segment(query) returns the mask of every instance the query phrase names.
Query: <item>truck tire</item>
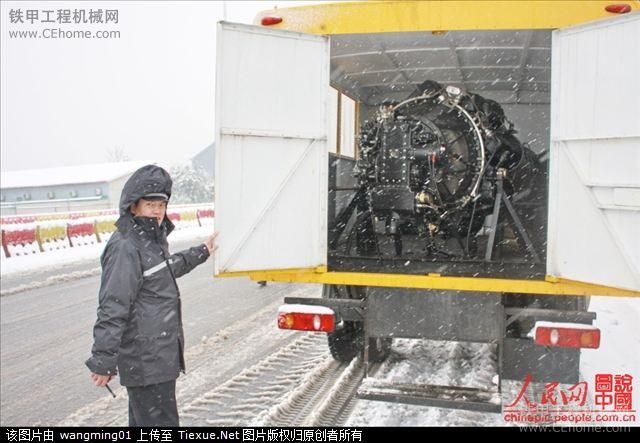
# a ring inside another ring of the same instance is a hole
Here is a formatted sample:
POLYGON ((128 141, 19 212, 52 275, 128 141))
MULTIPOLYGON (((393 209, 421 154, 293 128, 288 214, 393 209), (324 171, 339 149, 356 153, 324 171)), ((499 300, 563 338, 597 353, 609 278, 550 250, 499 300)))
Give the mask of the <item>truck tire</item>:
POLYGON ((328 334, 328 343, 329 349, 334 359, 341 362, 348 362, 361 353, 363 349, 363 337, 361 324, 356 322, 344 322, 343 327, 328 334))
MULTIPOLYGON (((364 349, 364 334, 361 322, 344 322, 344 326, 340 329, 328 334, 328 343, 330 351, 334 359, 341 362, 348 362, 359 355, 363 355, 364 349)), ((369 338, 369 362, 382 362, 388 357, 391 348, 392 338, 388 337, 382 338, 369 338)))

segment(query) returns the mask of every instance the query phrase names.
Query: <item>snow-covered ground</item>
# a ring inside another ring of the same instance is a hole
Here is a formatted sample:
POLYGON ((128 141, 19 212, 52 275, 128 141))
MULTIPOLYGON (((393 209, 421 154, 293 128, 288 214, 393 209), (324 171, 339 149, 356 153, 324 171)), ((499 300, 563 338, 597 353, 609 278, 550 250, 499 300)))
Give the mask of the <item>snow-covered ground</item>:
MULTIPOLYGON (((107 235, 102 243, 87 244, 70 248, 68 247, 37 252, 32 254, 15 256, 8 258, 0 253, 0 295, 4 296, 97 275, 101 272, 99 258, 106 244, 107 235)), ((214 232, 214 219, 203 219, 203 226, 183 226, 170 234, 169 239, 171 250, 175 252, 173 245, 192 241, 194 245, 204 241, 214 232)))
MULTIPOLYGON (((582 350, 581 368, 582 378, 588 382, 591 388, 594 384, 595 373, 629 374, 633 376, 633 410, 640 411, 640 299, 636 298, 608 297, 591 297, 590 310, 597 313, 597 318, 593 324, 601 329, 601 341, 600 348, 596 350, 582 350)), ((635 425, 640 427, 640 414, 635 425)))
MULTIPOLYGON (((416 384, 452 385, 486 389, 496 389, 494 378, 496 371, 495 346, 480 344, 399 339, 394 341, 390 359, 384 363, 375 379, 399 383, 416 384)), ((352 426, 505 426, 500 414, 495 414, 399 404, 368 401, 359 401, 346 425, 352 426)))
POLYGON ((29 271, 34 271, 43 268, 56 267, 62 268, 70 264, 99 257, 106 243, 99 243, 75 248, 68 248, 49 251, 42 253, 38 252, 33 254, 27 255, 13 256, 8 258, 1 254, 0 259, 1 276, 3 277, 29 271))
MULTIPOLYGON (((98 258, 104 249, 106 242, 98 243, 69 248, 58 249, 42 253, 38 252, 33 254, 27 255, 13 256, 9 258, 5 257, 4 254, 0 254, 0 262, 1 276, 3 277, 29 271, 36 271, 39 269, 52 269, 59 268, 62 270, 71 264, 84 261, 98 258)), ((193 239, 195 240, 200 239, 203 241, 212 233, 214 228, 213 221, 201 227, 196 226, 178 230, 178 229, 171 233, 169 237, 170 242, 193 239)))

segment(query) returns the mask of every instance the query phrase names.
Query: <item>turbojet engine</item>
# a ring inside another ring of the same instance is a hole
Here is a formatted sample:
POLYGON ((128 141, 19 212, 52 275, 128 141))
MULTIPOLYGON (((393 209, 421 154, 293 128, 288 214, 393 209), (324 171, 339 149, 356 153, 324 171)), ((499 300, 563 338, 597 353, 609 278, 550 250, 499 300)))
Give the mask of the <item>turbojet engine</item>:
POLYGON ((359 255, 396 256, 484 258, 486 246, 481 240, 490 229, 497 229, 497 219, 491 228, 491 213, 499 213, 495 200, 505 197, 518 208, 520 229, 511 222, 501 225, 500 245, 513 244, 512 252, 522 257, 543 253, 546 200, 546 167, 530 149, 518 140, 513 126, 498 103, 452 86, 444 87, 432 80, 420 85, 416 93, 401 102, 382 105, 372 121, 364 122, 359 141, 360 158, 354 167, 360 190, 356 197, 358 220, 354 228, 359 255))

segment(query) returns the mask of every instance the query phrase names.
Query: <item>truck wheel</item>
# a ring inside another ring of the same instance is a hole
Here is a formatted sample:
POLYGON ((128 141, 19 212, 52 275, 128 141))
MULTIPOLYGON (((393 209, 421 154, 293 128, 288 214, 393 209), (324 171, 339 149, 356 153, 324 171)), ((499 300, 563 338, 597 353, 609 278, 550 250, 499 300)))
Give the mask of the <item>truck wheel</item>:
MULTIPOLYGON (((344 322, 344 326, 340 329, 328 334, 328 343, 330 351, 334 359, 341 362, 349 362, 355 357, 364 353, 364 336, 361 322, 344 322)), ((388 337, 382 338, 370 338, 369 345, 369 362, 382 362, 388 357, 391 347, 392 338, 388 337)))
POLYGON ((361 324, 357 322, 344 322, 344 326, 340 329, 328 334, 328 345, 331 353, 334 359, 341 362, 348 362, 362 352, 363 348, 363 333, 361 324))

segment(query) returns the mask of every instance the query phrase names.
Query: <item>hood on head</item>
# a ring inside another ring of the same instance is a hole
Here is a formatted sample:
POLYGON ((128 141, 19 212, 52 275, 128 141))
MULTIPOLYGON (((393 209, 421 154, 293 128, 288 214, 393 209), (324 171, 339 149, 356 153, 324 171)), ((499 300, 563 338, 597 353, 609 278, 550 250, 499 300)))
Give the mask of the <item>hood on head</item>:
POLYGON ((119 206, 120 217, 130 213, 129 209, 131 205, 146 195, 151 194, 165 194, 169 199, 171 195, 172 181, 167 171, 160 167, 155 165, 146 165, 135 171, 131 177, 126 182, 122 191, 119 206))

